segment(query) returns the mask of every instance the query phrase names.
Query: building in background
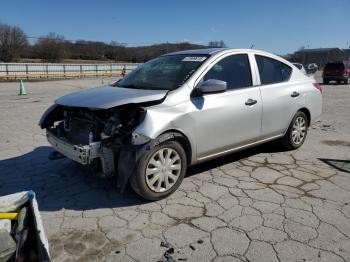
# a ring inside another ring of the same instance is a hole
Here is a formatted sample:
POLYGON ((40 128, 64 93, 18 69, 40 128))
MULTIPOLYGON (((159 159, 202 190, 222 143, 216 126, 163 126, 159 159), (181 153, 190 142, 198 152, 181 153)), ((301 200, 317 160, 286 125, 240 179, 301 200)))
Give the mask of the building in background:
POLYGON ((316 49, 303 49, 299 50, 288 56, 288 58, 291 62, 295 62, 300 63, 306 65, 304 64, 316 63, 321 69, 326 63, 330 62, 333 62, 346 61, 350 60, 350 49, 330 48, 318 48, 316 49))
POLYGON ((350 48, 348 49, 343 49, 343 50, 345 54, 345 61, 346 61, 350 62, 350 48))

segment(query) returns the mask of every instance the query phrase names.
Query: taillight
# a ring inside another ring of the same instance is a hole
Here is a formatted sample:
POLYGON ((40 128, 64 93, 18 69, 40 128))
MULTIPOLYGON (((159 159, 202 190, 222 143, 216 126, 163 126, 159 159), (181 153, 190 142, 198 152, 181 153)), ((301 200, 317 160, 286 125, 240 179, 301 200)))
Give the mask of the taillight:
POLYGON ((322 88, 320 84, 316 83, 313 83, 313 86, 321 92, 322 92, 322 88))

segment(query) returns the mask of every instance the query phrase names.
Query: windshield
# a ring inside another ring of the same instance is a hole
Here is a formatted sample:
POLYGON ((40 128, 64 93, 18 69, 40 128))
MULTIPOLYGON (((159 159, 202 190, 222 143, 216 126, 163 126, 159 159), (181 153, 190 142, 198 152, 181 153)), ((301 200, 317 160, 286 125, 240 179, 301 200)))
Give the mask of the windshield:
POLYGON ((169 55, 167 56, 162 56, 147 62, 142 65, 113 85, 114 86, 139 89, 153 89, 174 90, 183 84, 209 56, 201 55, 169 55))

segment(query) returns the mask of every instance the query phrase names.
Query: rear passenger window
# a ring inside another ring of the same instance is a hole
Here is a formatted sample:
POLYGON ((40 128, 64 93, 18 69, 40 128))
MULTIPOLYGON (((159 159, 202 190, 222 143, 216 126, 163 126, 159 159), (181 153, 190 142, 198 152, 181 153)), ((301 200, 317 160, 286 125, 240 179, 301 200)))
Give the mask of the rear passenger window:
POLYGON ((263 56, 257 55, 255 55, 256 61, 257 63, 260 76, 261 84, 263 85, 283 82, 288 81, 290 77, 292 70, 289 66, 281 62, 271 58, 263 56))
POLYGON ((249 60, 248 55, 244 54, 235 55, 229 56, 221 60, 210 69, 204 77, 203 80, 213 79, 220 80, 227 82, 227 89, 235 89, 252 86, 252 80, 249 60))

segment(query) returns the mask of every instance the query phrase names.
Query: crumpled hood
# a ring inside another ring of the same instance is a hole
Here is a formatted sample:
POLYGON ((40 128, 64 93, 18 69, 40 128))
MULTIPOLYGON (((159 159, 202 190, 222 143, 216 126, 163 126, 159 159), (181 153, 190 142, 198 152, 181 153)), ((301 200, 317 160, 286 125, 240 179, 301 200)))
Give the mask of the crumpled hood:
POLYGON ((97 109, 107 109, 118 106, 126 104, 139 103, 150 102, 154 101, 161 100, 166 96, 168 90, 157 90, 135 89, 125 88, 121 87, 107 86, 102 86, 81 91, 66 95, 60 98, 55 101, 56 104, 64 106, 77 107, 83 107, 97 109))

